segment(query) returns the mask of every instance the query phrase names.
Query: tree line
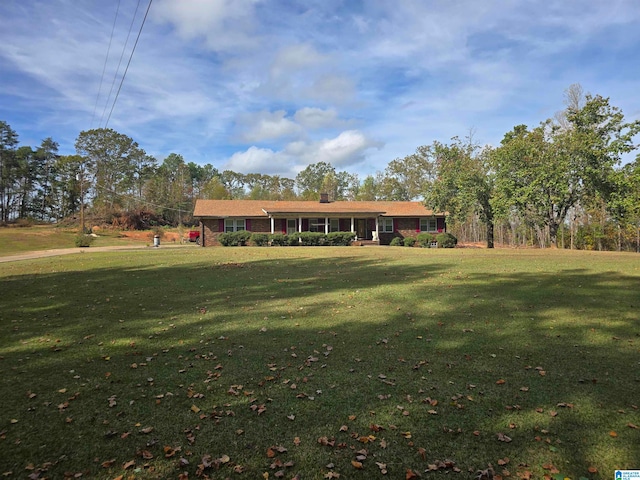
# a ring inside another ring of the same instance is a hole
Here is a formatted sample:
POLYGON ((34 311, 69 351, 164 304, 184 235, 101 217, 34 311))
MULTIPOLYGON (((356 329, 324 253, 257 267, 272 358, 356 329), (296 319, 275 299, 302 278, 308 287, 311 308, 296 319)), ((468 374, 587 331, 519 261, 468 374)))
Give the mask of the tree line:
POLYGON ((158 225, 192 224, 195 199, 318 200, 321 192, 328 193, 331 200, 421 200, 431 209, 448 212, 448 225, 463 242, 485 242, 490 249, 496 243, 511 245, 556 246, 566 248, 640 250, 640 158, 621 166, 621 157, 637 149, 634 139, 640 130, 640 121, 626 122, 621 111, 602 96, 584 94, 580 85, 572 85, 565 93, 566 109, 535 127, 516 125, 496 147, 478 145, 470 134, 463 138, 455 137, 449 142, 419 146, 413 154, 390 161, 384 170, 361 179, 356 174, 337 170, 326 161, 309 165, 294 178, 256 173, 244 174, 187 161, 178 153, 170 153, 161 163, 145 152, 132 138, 111 129, 94 129, 81 132, 75 141, 75 155, 58 155, 58 143, 47 137, 38 147, 20 146, 17 134, 7 122, 0 121, 0 222, 5 224, 21 220, 56 222, 75 217, 85 208, 95 222, 116 224, 124 217, 141 216, 158 225))

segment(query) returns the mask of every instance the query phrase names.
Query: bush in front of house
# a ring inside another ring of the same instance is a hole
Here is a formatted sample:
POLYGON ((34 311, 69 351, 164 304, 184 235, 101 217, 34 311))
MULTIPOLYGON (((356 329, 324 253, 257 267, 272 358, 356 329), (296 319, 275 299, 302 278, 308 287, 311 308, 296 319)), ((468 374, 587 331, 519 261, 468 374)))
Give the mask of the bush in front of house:
POLYGON ((296 233, 294 234, 285 235, 285 244, 289 246, 300 246, 299 235, 300 234, 296 233))
POLYGON ((414 247, 414 246, 416 242, 417 241, 415 237, 407 237, 405 238, 404 239, 404 246, 409 247, 414 247))
POLYGON ((431 243, 435 241, 435 239, 433 235, 429 233, 424 232, 419 234, 418 233, 416 240, 419 246, 423 248, 429 248, 431 247, 431 243))
POLYGON ((269 235, 269 242, 271 246, 283 246, 288 245, 288 240, 287 236, 281 233, 277 233, 269 235))
POLYGON ((444 231, 443 233, 439 233, 436 237, 436 240, 439 248, 454 248, 457 244, 457 238, 453 235, 444 231))
POLYGON ((268 245, 269 240, 269 236, 267 234, 263 233, 252 233, 250 239, 253 244, 257 246, 264 246, 268 245))
POLYGON ((218 237, 218 241, 224 246, 245 246, 251 237, 251 232, 244 230, 234 232, 229 232, 221 233, 218 237))
POLYGON ((300 244, 303 246, 321 246, 327 244, 326 234, 319 232, 299 232, 298 235, 301 241, 300 244))
POLYGON ((355 238, 355 232, 329 232, 326 237, 328 245, 333 246, 349 246, 355 238))
POLYGON ((389 245, 392 246, 403 246, 403 242, 402 238, 398 237, 394 237, 391 241, 389 245))

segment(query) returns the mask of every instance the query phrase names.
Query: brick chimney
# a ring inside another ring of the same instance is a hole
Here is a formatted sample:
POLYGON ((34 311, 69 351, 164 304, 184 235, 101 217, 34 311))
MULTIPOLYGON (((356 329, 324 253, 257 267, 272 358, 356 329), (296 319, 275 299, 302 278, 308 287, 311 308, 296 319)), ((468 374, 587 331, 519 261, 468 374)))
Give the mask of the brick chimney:
POLYGON ((329 197, 328 193, 320 193, 320 198, 319 203, 329 203, 329 197))

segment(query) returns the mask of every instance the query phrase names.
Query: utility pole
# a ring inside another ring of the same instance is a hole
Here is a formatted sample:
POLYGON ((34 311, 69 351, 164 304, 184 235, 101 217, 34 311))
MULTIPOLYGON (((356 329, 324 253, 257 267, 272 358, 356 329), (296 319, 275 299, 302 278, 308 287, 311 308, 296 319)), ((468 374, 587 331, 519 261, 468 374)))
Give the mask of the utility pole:
POLYGON ((84 172, 82 166, 79 173, 76 178, 79 180, 80 186, 80 198, 81 202, 80 207, 81 229, 80 234, 84 235, 85 231, 84 210, 84 172))

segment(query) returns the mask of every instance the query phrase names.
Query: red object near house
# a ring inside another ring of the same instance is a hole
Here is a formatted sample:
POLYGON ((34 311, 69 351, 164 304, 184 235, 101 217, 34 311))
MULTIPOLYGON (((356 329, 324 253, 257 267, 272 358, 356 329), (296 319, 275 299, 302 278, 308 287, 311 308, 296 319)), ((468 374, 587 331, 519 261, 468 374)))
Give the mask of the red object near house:
POLYGON ((190 242, 194 242, 199 243, 200 233, 198 230, 192 230, 188 232, 188 241, 190 242))

